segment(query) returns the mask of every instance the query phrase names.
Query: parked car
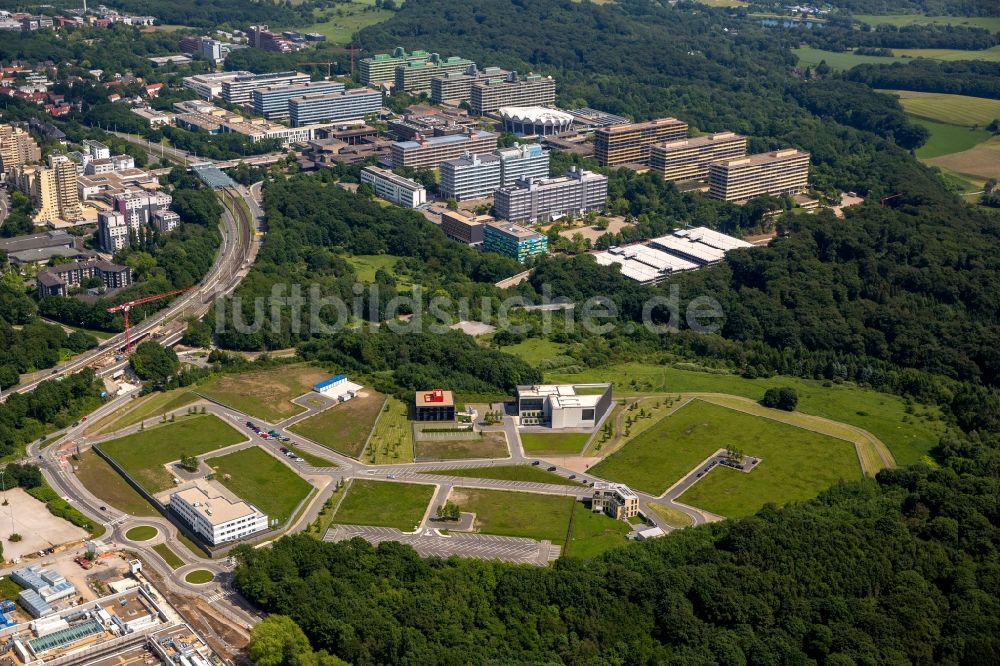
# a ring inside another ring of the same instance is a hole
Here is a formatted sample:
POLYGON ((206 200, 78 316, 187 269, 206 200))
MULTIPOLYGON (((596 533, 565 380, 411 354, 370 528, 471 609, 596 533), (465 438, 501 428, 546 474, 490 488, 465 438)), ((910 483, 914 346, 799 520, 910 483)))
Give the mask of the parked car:
POLYGON ((287 447, 280 447, 279 450, 281 453, 286 454, 290 451, 289 450, 287 447))
POLYGON ((534 466, 538 466, 540 463, 540 461, 536 460, 531 463, 534 466))
POLYGON ((247 420, 246 425, 247 427, 252 429, 256 427, 255 426, 252 422, 248 421, 247 420))
POLYGON ((266 440, 270 438, 269 437, 267 433, 263 432, 258 432, 258 434, 261 438, 266 440))
POLYGON ((547 471, 552 472, 556 471, 556 466, 551 466, 547 468, 547 471))
POLYGON ((571 480, 576 478, 576 475, 574 474, 570 474, 568 478, 571 480))

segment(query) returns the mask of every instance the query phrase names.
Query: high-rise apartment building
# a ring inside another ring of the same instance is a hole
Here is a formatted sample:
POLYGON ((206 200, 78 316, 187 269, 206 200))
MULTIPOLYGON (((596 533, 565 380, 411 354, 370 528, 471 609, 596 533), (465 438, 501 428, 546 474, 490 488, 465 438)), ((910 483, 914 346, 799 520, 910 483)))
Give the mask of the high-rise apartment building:
POLYGON ((714 162, 709 167, 709 196, 720 200, 734 202, 743 202, 761 195, 783 195, 800 193, 808 188, 808 177, 810 154, 793 148, 766 153, 751 155, 744 158, 714 162))
POLYGON ((521 179, 511 186, 499 188, 495 194, 494 207, 498 217, 516 222, 546 220, 569 214, 582 214, 590 211, 604 209, 607 200, 608 180, 604 175, 574 168, 561 177, 537 180, 521 179))
POLYGON ((19 127, 3 124, 0 128, 0 171, 5 173, 30 162, 35 162, 41 159, 40 148, 28 132, 19 127))
POLYGON ((493 154, 467 154, 459 158, 444 161, 440 165, 440 193, 446 198, 453 198, 459 201, 488 196, 501 186, 501 158, 493 154))
POLYGON ((394 143, 391 147, 392 168, 408 167, 419 168, 437 168, 443 161, 459 157, 466 153, 475 154, 492 152, 497 146, 497 135, 486 131, 470 129, 466 129, 462 134, 428 137, 419 136, 414 140, 394 143))
POLYGON ((132 188, 114 197, 114 208, 125 217, 126 222, 135 230, 152 222, 154 213, 169 208, 173 198, 165 193, 155 190, 150 191, 137 188, 132 188))
POLYGON ((432 77, 451 72, 463 72, 475 64, 471 61, 460 57, 454 56, 442 59, 433 53, 427 61, 413 61, 397 65, 394 74, 394 92, 409 92, 430 89, 432 77))
POLYGON ((648 162, 652 145, 686 138, 688 128, 687 123, 673 118, 662 118, 645 122, 610 126, 597 129, 594 136, 594 152, 595 158, 601 166, 613 166, 625 164, 644 164, 648 162))
POLYGON ((448 103, 457 104, 470 101, 472 84, 488 80, 503 80, 509 73, 497 67, 488 67, 481 70, 477 69, 475 65, 470 65, 466 70, 449 72, 432 77, 430 82, 432 102, 436 104, 448 103))
POLYGON ((522 263, 532 256, 545 254, 547 250, 547 236, 524 227, 508 222, 498 221, 487 223, 484 228, 483 249, 508 256, 522 263))
POLYGON ((473 115, 482 115, 496 111, 502 107, 508 106, 523 107, 552 105, 555 101, 555 82, 553 77, 530 74, 521 77, 515 72, 510 72, 506 77, 499 79, 489 79, 472 84, 470 91, 470 108, 473 115))
POLYGON ((740 158, 746 155, 747 138, 728 131, 709 135, 652 145, 649 162, 650 169, 668 181, 687 181, 708 179, 709 164, 716 161, 740 158))
POLYGON ((309 94, 290 98, 288 104, 290 121, 293 127, 300 127, 306 125, 327 122, 356 121, 364 120, 366 116, 379 114, 382 106, 382 93, 368 89, 352 89, 339 92, 309 94))
POLYGON ((34 220, 36 224, 50 223, 61 220, 69 222, 83 219, 76 179, 77 173, 75 164, 63 155, 52 155, 49 159, 49 167, 35 166, 26 166, 15 169, 14 173, 17 186, 30 197, 36 210, 34 220))
POLYGON ((289 100, 293 97, 314 94, 343 92, 346 88, 343 83, 328 81, 318 81, 294 85, 278 85, 255 89, 251 91, 251 97, 254 113, 260 115, 269 120, 289 119, 289 100))
POLYGON ((398 47, 390 54, 377 54, 371 57, 361 59, 359 63, 360 80, 363 85, 374 85, 382 83, 393 83, 395 79, 395 71, 397 66, 406 64, 410 62, 426 62, 431 54, 425 51, 417 50, 409 54, 402 47, 398 47))
POLYGON ((251 100, 252 90, 278 85, 295 85, 309 83, 310 75, 293 71, 285 71, 272 73, 243 75, 221 82, 221 97, 227 102, 235 105, 248 104, 251 100))
POLYGON ((98 216, 98 236, 101 246, 105 251, 113 253, 130 245, 129 231, 130 227, 123 214, 117 211, 99 211, 98 216))
POLYGON ((547 178, 549 174, 549 153, 538 144, 521 144, 510 148, 500 149, 495 152, 501 159, 501 186, 513 185, 517 180, 526 178, 537 179, 547 178))

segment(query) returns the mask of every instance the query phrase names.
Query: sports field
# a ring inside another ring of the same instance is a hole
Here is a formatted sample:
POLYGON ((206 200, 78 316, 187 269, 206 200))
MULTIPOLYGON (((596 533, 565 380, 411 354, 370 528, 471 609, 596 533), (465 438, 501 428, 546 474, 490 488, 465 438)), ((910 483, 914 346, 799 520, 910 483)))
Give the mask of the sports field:
POLYGON ((334 451, 356 458, 361 455, 367 440, 386 400, 385 396, 372 390, 366 390, 350 401, 332 406, 316 415, 292 425, 288 429, 334 451))
POLYGON ((132 478, 148 491, 154 494, 169 489, 173 484, 173 476, 165 466, 169 463, 178 460, 183 456, 197 456, 245 441, 247 437, 213 415, 200 415, 174 423, 157 426, 117 439, 99 444, 100 448, 126 470, 132 478))
POLYGON ((578 482, 548 471, 541 466, 527 465, 497 465, 486 467, 453 469, 449 470, 431 470, 420 473, 429 474, 437 474, 460 477, 518 481, 575 486, 581 486, 578 482))
POLYGON ((306 364, 292 364, 237 374, 221 375, 198 387, 198 391, 220 402, 246 414, 275 423, 300 413, 305 410, 290 400, 311 391, 313 385, 330 377, 330 373, 306 364))
POLYGON ((430 485, 422 485, 363 480, 353 480, 333 520, 334 523, 387 527, 394 527, 404 531, 411 531, 419 525, 434 494, 434 487, 430 485))
POLYGON ((550 433, 522 432, 520 437, 525 454, 530 455, 577 455, 581 453, 592 433, 581 433, 571 432, 567 433, 557 432, 550 433))
POLYGON ((992 32, 1000 32, 1000 17, 932 16, 918 14, 870 15, 854 14, 853 18, 873 27, 882 24, 887 24, 899 27, 911 25, 947 25, 969 27, 984 28, 992 32))
POLYGON ((243 500, 252 504, 268 515, 269 519, 278 519, 281 524, 290 518, 298 505, 311 492, 312 486, 275 457, 255 446, 222 456, 206 459, 206 463, 215 470, 215 479, 243 500))
POLYGON ((765 458, 749 476, 757 475, 770 466, 775 471, 763 477, 767 481, 761 493, 771 492, 778 498, 783 497, 779 485, 802 490, 793 496, 812 496, 841 478, 860 478, 861 472, 853 444, 804 429, 697 400, 692 401, 626 444, 623 448, 592 468, 591 474, 625 484, 657 496, 718 449, 736 448, 751 456, 765 458))
POLYGON ((455 487, 448 499, 460 506, 462 511, 476 514, 474 526, 480 533, 548 540, 554 544, 563 545, 566 541, 570 515, 575 501, 572 497, 518 492, 461 488, 455 487))

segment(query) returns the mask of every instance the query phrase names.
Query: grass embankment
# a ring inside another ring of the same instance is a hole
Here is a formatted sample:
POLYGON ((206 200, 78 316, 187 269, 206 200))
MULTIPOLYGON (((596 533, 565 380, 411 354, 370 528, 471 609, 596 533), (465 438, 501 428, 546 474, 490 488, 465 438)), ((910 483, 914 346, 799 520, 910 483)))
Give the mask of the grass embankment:
POLYGON ((318 444, 347 456, 358 458, 364 449, 366 441, 381 411, 386 397, 372 390, 366 390, 364 395, 360 395, 347 402, 338 404, 289 427, 290 430, 318 444))
POLYGON ((579 433, 575 432, 563 433, 559 432, 547 433, 521 432, 520 437, 525 454, 530 455, 577 455, 581 453, 593 433, 579 433))
POLYGON ((282 462, 258 447, 251 447, 222 456, 206 459, 206 463, 215 470, 215 480, 245 501, 257 507, 272 520, 276 519, 283 524, 292 514, 301 501, 311 492, 312 486, 282 462))
POLYGON ((442 475, 459 477, 504 480, 571 486, 582 486, 578 482, 548 471, 540 466, 526 465, 497 465, 497 466, 426 471, 420 473, 432 475, 442 475))
POLYGON ((413 462, 414 449, 413 444, 411 426, 408 420, 408 408, 406 404, 394 397, 389 397, 381 409, 371 434, 365 454, 370 464, 392 464, 413 462))
POLYGON ((164 543, 153 545, 152 549, 174 570, 184 566, 184 561, 172 550, 164 543))
POLYGON ((333 519, 335 523, 371 526, 394 527, 404 531, 411 531, 419 525, 434 494, 434 487, 429 485, 406 484, 355 479, 352 483, 347 493, 333 519))
POLYGON ((121 477, 109 463, 92 451, 83 451, 76 464, 77 477, 89 491, 109 506, 133 516, 155 516, 159 514, 155 507, 151 504, 121 477))
POLYGON ((118 410, 101 419, 87 428, 86 435, 91 436, 112 433, 145 420, 155 420, 164 415, 191 404, 199 400, 198 396, 186 388, 182 388, 160 393, 153 393, 136 398, 118 410))

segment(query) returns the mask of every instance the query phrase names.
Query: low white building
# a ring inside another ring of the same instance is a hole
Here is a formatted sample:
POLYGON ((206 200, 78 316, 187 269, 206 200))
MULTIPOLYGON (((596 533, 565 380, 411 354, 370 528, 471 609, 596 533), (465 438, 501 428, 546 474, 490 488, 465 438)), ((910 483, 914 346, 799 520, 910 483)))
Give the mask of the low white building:
POLYGON ((612 407, 611 384, 579 384, 575 385, 522 385, 517 387, 516 406, 521 425, 550 427, 554 429, 577 428, 594 428, 600 420, 612 407))
POLYGON ((398 175, 390 171, 372 166, 363 169, 360 174, 361 184, 368 184, 372 186, 377 196, 403 207, 410 208, 415 208, 426 203, 427 199, 426 189, 420 184, 414 181, 398 175))
POLYGON ((204 490, 197 486, 170 494, 169 506, 207 543, 214 545, 238 540, 267 529, 269 524, 267 516, 251 504, 241 501, 234 502, 223 496, 210 497, 204 490))

